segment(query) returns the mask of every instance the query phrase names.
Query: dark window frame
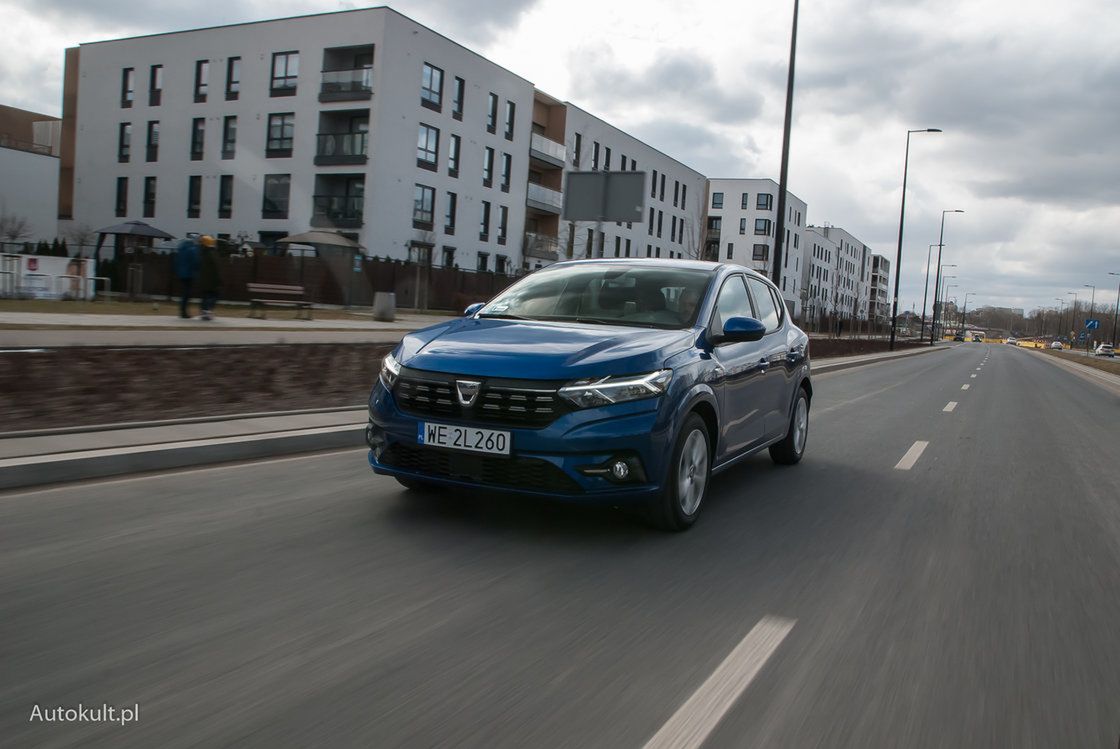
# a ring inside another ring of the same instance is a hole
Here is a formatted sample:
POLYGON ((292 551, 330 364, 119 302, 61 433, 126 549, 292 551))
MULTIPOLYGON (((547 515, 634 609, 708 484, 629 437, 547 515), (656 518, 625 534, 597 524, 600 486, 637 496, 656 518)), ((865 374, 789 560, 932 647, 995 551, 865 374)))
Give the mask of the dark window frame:
POLYGON ((756 210, 773 210, 773 195, 766 193, 758 193, 756 200, 756 210))
POLYGON ((442 105, 444 70, 426 61, 422 65, 422 73, 420 103, 424 107, 442 113, 442 105), (438 85, 433 86, 436 73, 438 73, 438 85))
POLYGON ((238 118, 237 115, 228 115, 223 118, 223 124, 221 148, 221 159, 226 160, 234 158, 236 154, 236 142, 238 118))
POLYGON ((190 175, 188 179, 187 214, 187 218, 199 218, 201 213, 202 191, 202 177, 199 175, 190 175))
POLYGON ((203 59, 195 61, 194 96, 195 103, 205 103, 208 97, 209 77, 209 59, 203 59))
POLYGON ((270 97, 281 97, 296 96, 298 89, 299 67, 299 50, 289 50, 273 53, 270 69, 270 97), (277 64, 281 59, 284 63, 282 74, 278 75, 277 70, 277 64), (291 62, 295 60, 295 74, 291 73, 291 62))
POLYGON ((120 104, 121 108, 132 108, 135 96, 135 68, 131 67, 122 68, 120 98, 120 104))
POLYGON ((450 236, 454 236, 457 219, 457 193, 450 191, 446 191, 447 201, 447 205, 445 210, 443 234, 450 236))
POLYGON ((156 214, 158 184, 156 176, 149 176, 144 178, 143 205, 143 217, 148 218, 154 218, 156 214))
POLYGON ((241 56, 232 56, 227 59, 225 93, 225 99, 228 101, 238 100, 240 95, 241 75, 241 56))
POLYGON ((724 208, 724 192, 713 192, 711 200, 711 209, 716 210, 724 208))
POLYGON ((499 213, 497 237, 497 244, 502 245, 506 244, 507 238, 509 211, 507 206, 503 205, 499 205, 499 213))
POLYGON ((218 218, 231 218, 232 214, 233 198, 233 175, 220 175, 219 181, 218 214, 218 218))
POLYGON ((499 99, 498 95, 493 92, 489 92, 487 117, 486 124, 486 128, 487 132, 492 134, 496 133, 496 125, 498 105, 499 99))
POLYGON ((287 219, 290 210, 291 194, 291 173, 281 174, 265 174, 262 183, 262 200, 261 219, 287 219), (287 186, 281 203, 279 195, 270 195, 270 188, 275 188, 279 183, 287 186))
POLYGON ((510 189, 512 174, 512 154, 502 152, 502 163, 500 175, 501 179, 499 186, 501 192, 508 193, 510 189))
POLYGON ((489 241, 491 205, 490 201, 481 201, 482 214, 480 224, 479 241, 489 241))
POLYGON ((149 120, 147 124, 146 137, 146 149, 145 160, 148 162, 154 162, 158 161, 159 146, 160 124, 160 120, 149 120))
POLYGON ((482 182, 483 186, 488 188, 492 187, 493 181, 493 177, 495 150, 487 145, 484 149, 483 178, 482 182))
POLYGON ((454 178, 458 178, 460 169, 461 151, 461 137, 453 133, 449 135, 448 158, 448 176, 454 178))
POLYGON ((438 170, 440 129, 422 122, 419 125, 416 158, 416 163, 418 167, 434 172, 438 170), (434 132, 434 148, 432 144, 432 136, 434 132))
POLYGON ((118 129, 118 163, 129 163, 131 158, 132 122, 120 122, 118 129))
POLYGON ((126 176, 116 178, 115 209, 115 213, 116 217, 126 217, 128 206, 128 186, 129 178, 126 176))
POLYGON ((205 140, 205 117, 192 118, 190 145, 190 160, 195 161, 202 160, 204 156, 205 140))
POLYGON ((414 228, 426 231, 432 231, 434 224, 435 200, 435 187, 416 183, 414 191, 413 216, 412 224, 414 228), (425 202, 428 207, 425 209, 425 202))
POLYGON ((757 218, 755 221, 755 225, 754 234, 757 236, 771 236, 772 222, 770 219, 762 218, 757 218))
POLYGON ((150 66, 149 76, 148 101, 149 106, 160 106, 162 101, 163 80, 163 64, 154 64, 150 66))
POLYGON ((459 76, 455 76, 453 80, 452 103, 451 111, 453 119, 462 122, 465 103, 465 80, 459 76))
POLYGON ((266 158, 287 158, 292 156, 294 144, 295 112, 283 112, 281 113, 269 113, 266 126, 266 147, 265 154, 266 158), (273 130, 275 125, 279 126, 280 134, 274 137, 273 130), (285 128, 290 123, 291 135, 284 135, 285 128))
POLYGON ((516 117, 516 102, 510 100, 506 100, 505 117, 503 137, 511 142, 514 138, 516 117))

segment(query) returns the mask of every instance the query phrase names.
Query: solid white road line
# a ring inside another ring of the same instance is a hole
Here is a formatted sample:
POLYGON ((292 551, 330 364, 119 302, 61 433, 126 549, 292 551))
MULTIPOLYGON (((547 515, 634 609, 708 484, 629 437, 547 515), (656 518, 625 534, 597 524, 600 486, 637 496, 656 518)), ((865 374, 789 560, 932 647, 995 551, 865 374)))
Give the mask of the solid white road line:
POLYGON ((961 386, 961 390, 968 390, 970 389, 970 385, 969 384, 965 384, 961 386))
POLYGON ((953 412, 957 406, 958 402, 951 401, 943 408, 943 412, 953 412))
POLYGON ((793 627, 796 621, 767 615, 761 619, 708 678, 645 745, 645 749, 696 749, 701 745, 741 694, 750 684, 793 627))
POLYGON ((901 470, 910 470, 920 457, 928 445, 929 441, 916 441, 896 465, 894 469, 901 470))

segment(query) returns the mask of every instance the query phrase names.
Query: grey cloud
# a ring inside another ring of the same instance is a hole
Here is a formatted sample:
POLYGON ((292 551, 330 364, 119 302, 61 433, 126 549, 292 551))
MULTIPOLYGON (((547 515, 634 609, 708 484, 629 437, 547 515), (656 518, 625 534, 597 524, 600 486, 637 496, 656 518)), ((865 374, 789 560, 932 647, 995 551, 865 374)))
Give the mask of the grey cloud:
POLYGON ((758 164, 758 152, 753 140, 746 136, 740 141, 727 137, 710 128, 678 120, 659 119, 634 125, 628 129, 638 138, 706 175, 715 176, 733 176, 754 174, 758 164))

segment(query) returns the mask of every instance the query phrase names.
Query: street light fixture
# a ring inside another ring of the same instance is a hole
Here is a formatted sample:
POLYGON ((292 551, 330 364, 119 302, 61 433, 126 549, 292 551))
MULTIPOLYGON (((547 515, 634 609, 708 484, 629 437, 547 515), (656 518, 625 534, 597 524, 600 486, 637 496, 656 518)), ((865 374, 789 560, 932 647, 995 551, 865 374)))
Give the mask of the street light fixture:
POLYGON ((939 316, 938 309, 939 296, 936 294, 940 284, 940 274, 942 266, 941 261, 943 246, 945 218, 947 213, 963 213, 963 209, 948 209, 942 211, 941 227, 939 240, 938 269, 938 279, 935 283, 935 296, 933 304, 933 309, 931 325, 931 333, 930 344, 933 345, 937 320, 939 316))
POLYGON ((904 224, 906 191, 908 171, 908 160, 910 137, 911 133, 941 133, 939 128, 926 128, 907 131, 906 149, 904 163, 904 176, 902 188, 902 195, 895 268, 895 275, 894 294, 892 306, 892 317, 889 350, 893 351, 895 347, 899 291, 904 224))

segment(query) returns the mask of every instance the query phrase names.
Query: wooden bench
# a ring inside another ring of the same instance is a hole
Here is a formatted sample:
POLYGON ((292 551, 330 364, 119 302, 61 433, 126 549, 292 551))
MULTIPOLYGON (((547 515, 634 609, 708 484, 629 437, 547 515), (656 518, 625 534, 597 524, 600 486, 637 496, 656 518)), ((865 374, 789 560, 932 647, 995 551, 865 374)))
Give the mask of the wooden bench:
POLYGON ((310 320, 312 304, 304 299, 305 293, 304 286, 256 283, 251 282, 246 284, 250 298, 250 318, 265 319, 265 307, 270 306, 294 307, 297 311, 297 319, 301 318, 310 320))

